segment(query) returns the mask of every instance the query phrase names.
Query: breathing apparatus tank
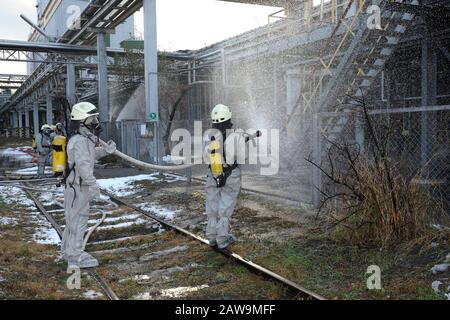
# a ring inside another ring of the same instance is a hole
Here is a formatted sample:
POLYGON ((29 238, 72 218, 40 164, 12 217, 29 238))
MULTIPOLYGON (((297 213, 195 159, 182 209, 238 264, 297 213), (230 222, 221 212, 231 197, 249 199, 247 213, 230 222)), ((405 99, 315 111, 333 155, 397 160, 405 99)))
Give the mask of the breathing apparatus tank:
POLYGON ((35 151, 37 149, 37 145, 35 135, 33 135, 32 138, 32 147, 35 151))
POLYGON ((211 172, 214 178, 216 178, 223 174, 222 154, 219 152, 220 148, 220 142, 216 140, 214 136, 213 135, 209 144, 210 166, 211 172))
POLYGON ((62 135, 57 135, 53 140, 52 149, 53 147, 53 155, 52 172, 53 170, 55 176, 59 176, 63 174, 65 170, 66 166, 66 137, 62 135))

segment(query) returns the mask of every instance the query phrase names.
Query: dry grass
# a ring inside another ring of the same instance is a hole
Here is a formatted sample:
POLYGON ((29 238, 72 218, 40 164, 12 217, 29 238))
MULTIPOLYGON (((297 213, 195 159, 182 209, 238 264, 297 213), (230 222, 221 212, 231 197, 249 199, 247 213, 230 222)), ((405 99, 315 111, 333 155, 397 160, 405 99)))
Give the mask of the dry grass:
POLYGON ((389 178, 386 170, 377 166, 376 161, 360 158, 355 164, 356 175, 352 182, 358 197, 342 197, 342 201, 333 210, 329 217, 336 227, 333 232, 335 238, 352 242, 357 244, 389 246, 404 241, 408 241, 424 237, 430 233, 430 224, 439 217, 440 209, 429 195, 417 185, 406 179, 399 173, 395 171, 395 165, 389 169, 389 178), (392 185, 388 180, 392 179, 392 185))

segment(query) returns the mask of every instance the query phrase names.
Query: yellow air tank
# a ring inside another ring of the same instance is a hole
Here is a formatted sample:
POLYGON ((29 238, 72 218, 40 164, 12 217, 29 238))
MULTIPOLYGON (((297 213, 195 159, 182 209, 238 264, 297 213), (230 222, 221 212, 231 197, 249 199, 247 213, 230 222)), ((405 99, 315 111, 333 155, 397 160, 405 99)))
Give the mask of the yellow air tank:
POLYGON ((211 172, 214 178, 216 178, 220 176, 223 172, 222 157, 220 151, 219 153, 220 146, 220 142, 216 141, 214 137, 211 137, 211 140, 209 145, 210 159, 210 166, 211 172))
POLYGON ((57 135, 53 140, 52 149, 53 147, 53 157, 52 170, 56 176, 62 175, 64 173, 66 166, 66 137, 61 135, 57 135))

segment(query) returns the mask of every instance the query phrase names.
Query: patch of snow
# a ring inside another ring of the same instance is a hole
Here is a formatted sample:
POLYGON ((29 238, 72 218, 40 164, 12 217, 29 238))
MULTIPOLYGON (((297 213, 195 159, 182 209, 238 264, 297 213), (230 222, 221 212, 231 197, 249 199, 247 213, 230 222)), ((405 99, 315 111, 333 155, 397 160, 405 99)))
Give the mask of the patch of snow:
POLYGON ((174 179, 170 180, 165 180, 166 182, 183 181, 187 181, 187 177, 175 175, 176 174, 164 173, 165 177, 170 177, 174 179))
POLYGON ((157 279, 167 280, 170 279, 171 274, 179 272, 184 271, 191 268, 195 268, 199 266, 199 264, 193 263, 190 264, 182 267, 178 266, 162 269, 152 271, 150 274, 139 275, 135 275, 135 276, 122 279, 119 280, 119 283, 123 283, 129 281, 134 281, 140 284, 145 284, 149 282, 150 281, 154 281, 157 279))
POLYGON ((112 193, 117 196, 130 196, 138 191, 132 183, 138 181, 154 181, 159 180, 168 182, 179 181, 184 181, 188 178, 178 176, 173 174, 164 173, 162 179, 158 173, 151 173, 153 174, 148 174, 115 178, 102 179, 98 179, 97 182, 100 188, 104 189, 112 193))
POLYGON ((1 154, 2 157, 11 157, 16 159, 31 160, 32 160, 33 157, 29 154, 22 151, 11 148, 7 148, 9 149, 5 149, 1 154))
POLYGON ((138 281, 150 280, 151 278, 151 276, 147 275, 137 275, 133 277, 133 280, 138 281))
POLYGON ((96 229, 99 230, 109 230, 113 229, 130 227, 131 226, 144 224, 148 221, 147 220, 141 219, 136 219, 136 220, 129 222, 127 222, 111 225, 100 226, 96 229))
POLYGON ((144 256, 139 257, 139 261, 141 262, 145 262, 159 258, 163 256, 171 255, 171 254, 185 251, 189 249, 189 245, 181 245, 183 246, 178 246, 164 250, 163 250, 156 252, 152 252, 142 255, 144 256))
POLYGON ((432 288, 435 293, 439 293, 440 292, 439 287, 442 283, 441 281, 433 281, 431 285, 432 288))
MULTIPOLYGON (((40 193, 40 197, 39 198, 41 202, 53 203, 55 199, 55 198, 59 198, 58 196, 63 194, 64 190, 63 189, 49 188, 46 186, 47 187, 49 192, 44 192, 40 193), (53 192, 55 191, 58 191, 58 193, 53 192)), ((43 189, 38 187, 37 189, 43 189)), ((63 197, 62 199, 59 200, 63 200, 63 197)))
POLYGON ((111 201, 110 197, 103 194, 100 194, 99 198, 98 199, 102 201, 111 201))
POLYGON ((161 292, 161 297, 170 298, 179 298, 187 296, 189 293, 198 291, 202 289, 208 288, 210 286, 205 284, 206 285, 202 285, 193 287, 180 287, 167 289, 163 289, 161 292))
POLYGON ((56 209, 52 210, 47 210, 48 213, 60 213, 66 211, 63 209, 56 209))
POLYGON ((6 280, 1 274, 0 277, 0 283, 6 281, 6 280))
POLYGON ((6 204, 6 205, 14 207, 15 205, 19 205, 21 207, 35 207, 35 205, 33 201, 27 197, 26 193, 20 188, 12 186, 0 186, 0 200, 6 204))
POLYGON ((440 246, 438 245, 440 244, 436 242, 432 242, 430 246, 433 248, 440 246))
MULTIPOLYGON (((117 217, 107 218, 104 221, 104 223, 117 222, 117 221, 130 220, 136 220, 143 215, 139 214, 129 214, 127 215, 117 217)), ((91 224, 95 224, 101 221, 101 219, 93 219, 88 221, 91 224)))
POLYGON ((104 295, 102 293, 94 291, 95 290, 89 290, 85 292, 81 295, 84 297, 90 299, 96 299, 100 297, 103 297, 104 295))
MULTIPOLYGON (((33 166, 33 167, 26 168, 17 170, 12 172, 13 174, 24 175, 37 175, 37 171, 38 167, 37 166, 33 166)), ((44 173, 47 174, 53 174, 53 172, 49 166, 46 166, 44 173)))
POLYGON ((13 226, 17 224, 17 219, 16 219, 12 217, 0 217, 0 225, 11 225, 13 226))
POLYGON ((436 229, 440 231, 445 230, 449 230, 450 232, 450 227, 443 226, 439 224, 432 224, 431 226, 436 229))
POLYGON ((167 155, 162 157, 162 160, 167 163, 179 164, 183 164, 186 159, 186 157, 179 156, 167 155))
POLYGON ((145 180, 152 181, 159 179, 156 177, 157 173, 153 173, 155 174, 151 174, 132 176, 115 178, 103 179, 98 179, 97 182, 100 188, 104 189, 112 193, 117 196, 127 196, 131 195, 137 191, 135 187, 131 183, 138 181, 147 181, 145 180))
POLYGON ((450 293, 445 294, 443 295, 447 297, 447 301, 448 299, 450 302, 450 293))
MULTIPOLYGON (((199 285, 201 286, 189 287, 181 287, 166 289, 161 290, 160 296, 164 298, 179 298, 187 296, 189 293, 198 291, 202 289, 207 288, 210 286, 208 285, 199 285)), ((145 292, 137 295, 133 297, 133 299, 140 300, 149 300, 153 299, 155 294, 150 292, 145 292)))
POLYGON ((442 263, 444 264, 438 264, 432 267, 431 270, 433 274, 437 274, 438 273, 447 271, 447 270, 450 266, 450 264, 446 263, 442 263))
POLYGON ((130 240, 133 238, 129 236, 127 237, 123 237, 114 239, 106 240, 91 242, 89 243, 92 245, 97 245, 111 243, 125 241, 130 240))
POLYGON ((61 241, 58 234, 57 233, 53 228, 45 226, 41 226, 39 227, 38 227, 33 235, 33 241, 39 244, 59 245, 61 241))
POLYGON ((147 211, 156 215, 166 220, 172 220, 183 210, 171 210, 158 205, 154 203, 146 204, 148 203, 141 203, 136 206, 143 210, 147 211))
POLYGON ((450 253, 448 254, 447 255, 445 259, 446 263, 447 261, 450 262, 450 253))

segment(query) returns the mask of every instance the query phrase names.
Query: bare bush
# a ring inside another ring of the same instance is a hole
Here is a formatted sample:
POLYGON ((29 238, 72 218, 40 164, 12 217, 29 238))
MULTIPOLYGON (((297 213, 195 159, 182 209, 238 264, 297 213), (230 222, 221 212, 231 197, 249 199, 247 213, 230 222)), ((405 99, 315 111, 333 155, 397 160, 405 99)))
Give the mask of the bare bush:
POLYGON ((330 224, 329 228, 337 239, 349 241, 358 244, 388 246, 404 240, 409 240, 421 237, 428 231, 431 222, 440 210, 431 196, 410 178, 403 175, 400 169, 400 162, 389 156, 387 147, 391 131, 388 124, 381 121, 374 124, 368 112, 365 100, 357 100, 361 111, 360 116, 363 120, 367 129, 367 144, 364 154, 358 144, 342 141, 338 142, 325 138, 329 146, 326 151, 326 160, 318 164, 309 158, 306 160, 319 169, 326 178, 320 190, 323 196, 323 200, 318 213, 325 210, 330 224))

